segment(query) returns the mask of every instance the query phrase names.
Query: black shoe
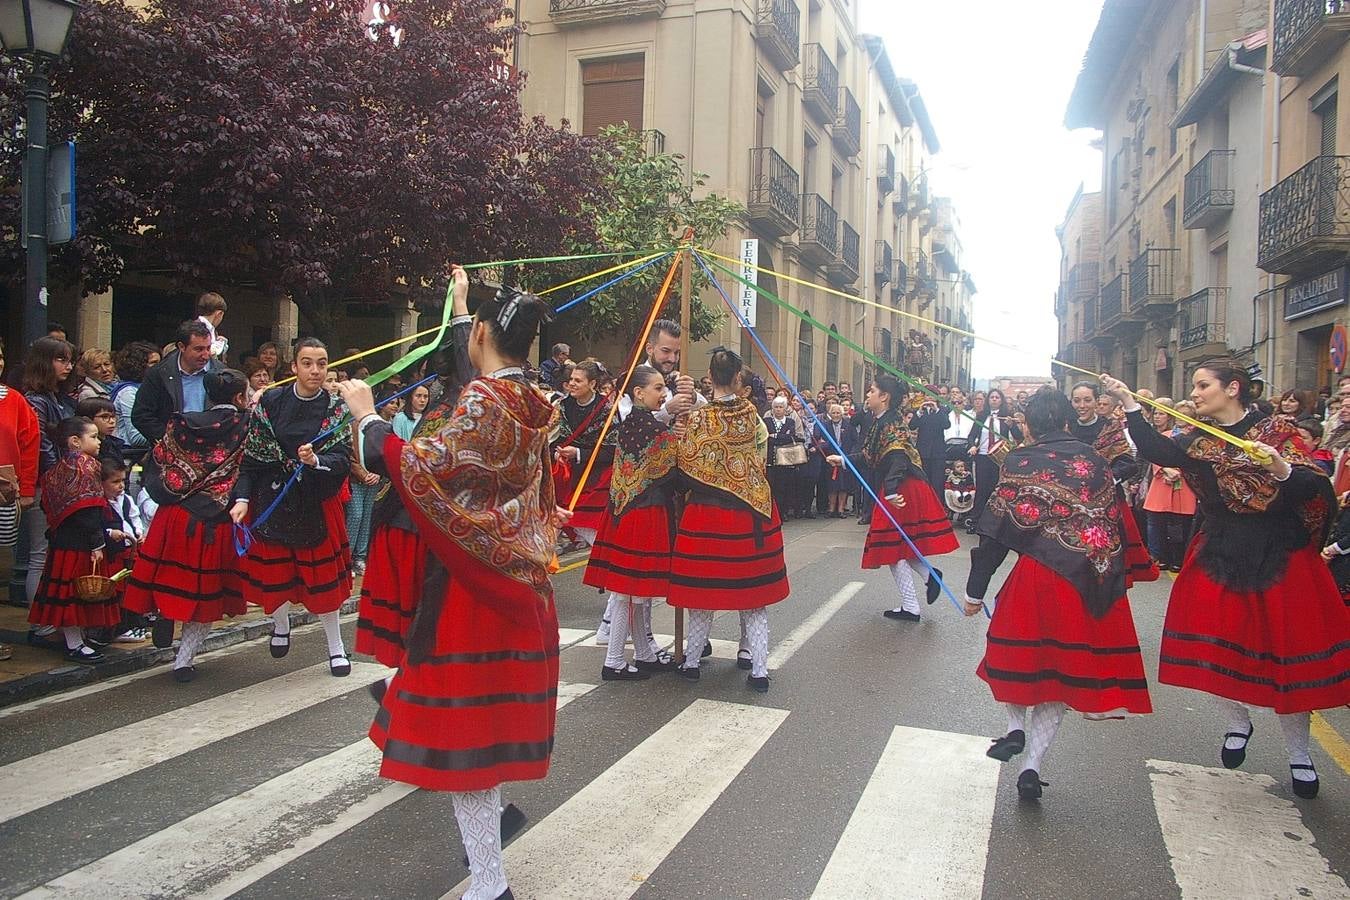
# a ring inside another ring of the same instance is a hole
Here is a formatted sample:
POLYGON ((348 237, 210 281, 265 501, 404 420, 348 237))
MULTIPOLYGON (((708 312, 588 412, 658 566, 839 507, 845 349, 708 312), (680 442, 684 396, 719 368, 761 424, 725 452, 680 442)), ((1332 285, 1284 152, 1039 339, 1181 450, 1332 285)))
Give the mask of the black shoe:
POLYGON ((920 622, 920 615, 902 610, 891 609, 883 612, 884 616, 889 619, 903 621, 916 622, 920 622))
POLYGON ((187 683, 192 681, 195 677, 195 666, 189 666, 174 668, 172 671, 173 680, 178 683, 187 683))
MULTIPOLYGON (((503 808, 500 819, 500 827, 501 841, 503 848, 520 832, 528 820, 524 813, 513 804, 509 803, 503 808)), ((497 900, 512 900, 513 896, 509 888, 504 893, 498 896, 497 900)), ((460 858, 467 869, 469 863, 467 855, 460 858)))
POLYGON ((367 690, 370 695, 378 705, 382 705, 384 697, 387 691, 388 685, 384 679, 380 679, 368 685, 367 690))
POLYGON ((341 654, 330 656, 330 674, 335 677, 345 677, 350 675, 352 667, 347 655, 341 654))
POLYGON ((1040 780, 1038 772, 1029 768, 1020 773, 1017 782, 1017 789, 1020 801, 1038 801, 1042 795, 1042 788, 1048 784, 1040 780))
POLYGON ((659 655, 656 660, 647 661, 635 660, 632 665, 641 671, 650 673, 674 671, 678 665, 672 657, 667 656, 663 658, 659 655))
POLYGON ((1004 762, 1009 761, 1013 756, 1023 753, 1025 746, 1025 735, 1023 730, 1012 730, 1005 736, 994 739, 991 746, 985 753, 989 757, 1004 762))
POLYGON ((112 642, 111 638, 110 629, 97 629, 93 630, 87 630, 84 635, 84 644, 100 652, 107 649, 112 642))
POLYGON ((685 679, 691 681, 698 681, 700 678, 700 669, 697 667, 692 667, 686 666, 680 668, 680 675, 685 679))
POLYGON ((736 664, 739 669, 749 671, 752 667, 752 660, 748 650, 738 650, 736 664))
POLYGON ((1224 735, 1225 741, 1221 748, 1221 762, 1226 769, 1234 769, 1240 767, 1245 762, 1247 744, 1254 732, 1254 725, 1249 725, 1249 730, 1245 735, 1240 732, 1229 732, 1224 735), (1227 738, 1242 738, 1244 742, 1242 747, 1235 749, 1229 749, 1226 745, 1227 738))
POLYGON ((626 665, 621 668, 611 668, 606 665, 602 667, 602 681, 643 681, 651 677, 649 672, 636 668, 631 668, 626 665))
POLYGON ((976 535, 976 529, 973 522, 966 525, 965 531, 967 535, 976 535))
POLYGON ((806 512, 800 517, 805 519, 812 520, 816 519, 817 515, 813 512, 806 512))
POLYGON ((1305 799, 1314 799, 1318 794, 1321 781, 1317 778, 1313 764, 1290 764, 1291 776, 1294 771, 1312 771, 1315 777, 1310 781, 1306 781, 1292 778, 1292 790, 1297 797, 1305 799))
POLYGON ((175 626, 173 620, 163 616, 159 616, 155 619, 151 630, 153 647, 164 649, 172 646, 175 626))
POLYGON ((55 650, 63 652, 67 651, 62 635, 58 632, 54 632, 48 635, 39 635, 35 630, 29 629, 26 641, 29 646, 41 649, 55 650))
POLYGON ((271 655, 274 659, 280 659, 285 657, 289 652, 291 641, 291 636, 289 632, 282 635, 276 634, 274 631, 268 644, 271 655), (274 643, 279 640, 284 643, 274 643))
POLYGON ((710 641, 706 641, 699 658, 706 658, 712 655, 713 649, 710 641))
POLYGON ((938 599, 941 594, 941 585, 940 580, 943 576, 942 570, 933 567, 926 584, 926 598, 927 604, 931 605, 938 599))
POLYGON ((753 690, 759 693, 767 693, 769 686, 769 680, 767 676, 763 676, 757 677, 752 675, 747 677, 747 685, 753 690))
POLYGON ((105 657, 102 653, 82 643, 79 647, 66 651, 66 658, 76 663, 92 665, 103 661, 105 657))
MULTIPOLYGON (((509 887, 505 891, 496 898, 496 900, 514 900, 514 896, 509 887)), ((466 860, 465 865, 468 865, 466 860)))

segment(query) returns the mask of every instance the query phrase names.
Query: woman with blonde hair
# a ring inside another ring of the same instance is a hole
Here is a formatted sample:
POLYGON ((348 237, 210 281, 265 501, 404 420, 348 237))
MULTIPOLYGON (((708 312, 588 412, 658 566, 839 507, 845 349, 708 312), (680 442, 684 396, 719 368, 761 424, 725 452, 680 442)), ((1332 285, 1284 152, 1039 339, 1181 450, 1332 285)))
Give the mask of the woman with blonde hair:
POLYGON ((78 373, 81 379, 76 395, 77 402, 93 398, 110 399, 111 387, 116 378, 116 374, 111 353, 107 350, 96 348, 86 349, 80 356, 77 365, 78 373))

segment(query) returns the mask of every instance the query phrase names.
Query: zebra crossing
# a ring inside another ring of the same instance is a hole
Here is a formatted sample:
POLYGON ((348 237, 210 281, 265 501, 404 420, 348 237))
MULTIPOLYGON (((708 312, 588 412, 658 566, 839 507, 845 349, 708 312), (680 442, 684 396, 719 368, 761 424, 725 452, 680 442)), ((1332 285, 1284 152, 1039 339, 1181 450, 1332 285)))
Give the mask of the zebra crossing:
MULTIPOLYGON (((566 796, 509 845, 505 860, 516 896, 523 898, 626 898, 639 894, 653 874, 670 862, 732 784, 756 766, 773 765, 767 750, 794 710, 690 695, 681 709, 594 777, 560 786, 566 796)), ((379 755, 358 731, 344 747, 319 754, 207 807, 180 817, 164 804, 161 827, 99 857, 35 883, 20 883, 0 872, 0 895, 30 898, 233 897, 269 878, 280 878, 306 855, 347 838, 377 815, 394 815, 419 792, 378 778, 379 755)), ((1016 815, 1015 809, 1001 808, 1000 767, 983 755, 987 738, 894 724, 859 793, 840 799, 852 809, 826 860, 793 897, 976 898, 996 887, 986 866, 1001 815, 1016 815)), ((1350 889, 1323 852, 1326 845, 1270 776, 1149 758, 1145 763, 1158 825, 1178 894, 1185 899, 1219 897, 1350 898, 1350 889)), ((356 664, 351 680, 330 679, 308 666, 0 766, 0 842, 9 854, 35 851, 6 833, 26 817, 75 796, 95 796, 118 781, 241 736, 287 727, 287 717, 346 694, 357 694, 386 671, 378 665, 356 664)), ((566 681, 559 690, 560 722, 588 700, 587 715, 603 714, 604 685, 566 681)), ((437 833, 409 832, 408 841, 427 843, 429 852, 453 858, 455 832, 447 820, 437 833)), ((343 856, 352 879, 378 865, 351 848, 343 856)), ((575 633, 568 654, 600 653, 575 633)), ((434 896, 457 897, 464 887, 447 882, 434 896)), ((681 896, 717 896, 716 891, 691 885, 681 896)), ((353 889, 351 896, 380 896, 379 891, 353 889)))

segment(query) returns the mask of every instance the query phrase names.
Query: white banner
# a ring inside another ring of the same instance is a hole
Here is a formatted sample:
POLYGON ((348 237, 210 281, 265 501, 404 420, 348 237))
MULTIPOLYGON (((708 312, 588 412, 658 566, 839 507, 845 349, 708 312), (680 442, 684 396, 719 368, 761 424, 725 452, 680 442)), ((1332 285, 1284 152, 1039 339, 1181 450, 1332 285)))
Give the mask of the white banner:
MULTIPOLYGON (((759 239, 747 239, 742 241, 740 254, 742 279, 757 286, 758 247, 759 239)), ((742 284, 739 303, 741 314, 747 324, 753 328, 756 324, 757 295, 755 289, 748 284, 742 284)))

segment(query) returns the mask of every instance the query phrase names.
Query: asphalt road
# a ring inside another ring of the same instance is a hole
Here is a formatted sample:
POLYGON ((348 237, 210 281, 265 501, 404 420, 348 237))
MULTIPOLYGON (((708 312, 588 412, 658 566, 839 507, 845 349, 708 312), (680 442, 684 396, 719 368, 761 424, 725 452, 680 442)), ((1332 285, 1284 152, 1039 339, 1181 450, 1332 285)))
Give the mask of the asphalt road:
MULTIPOLYGON (((1316 801, 1293 799, 1278 724, 1259 711, 1246 767, 1230 773, 1217 765, 1221 722, 1208 697, 1151 683, 1156 714, 1121 722, 1088 722, 1071 712, 1041 773, 1050 784, 1038 806, 1017 802, 1017 762, 1001 766, 982 757, 989 737, 1003 732, 1006 716, 973 673, 982 651, 984 620, 964 618, 943 598, 916 624, 890 622, 879 614, 896 601, 889 572, 857 569, 864 529, 851 521, 817 520, 786 525, 793 595, 770 611, 774 667, 769 694, 753 694, 733 663, 736 616, 718 617, 716 653, 697 684, 666 674, 641 683, 599 683, 603 653, 590 636, 604 600, 572 571, 556 580, 564 644, 557 747, 548 780, 508 786, 506 797, 528 813, 531 827, 508 848, 506 867, 517 897, 645 898, 978 897, 999 898, 1350 897, 1350 710, 1332 710, 1319 719, 1314 754, 1323 789, 1316 801)), ((327 676, 321 631, 298 633, 289 658, 273 661, 261 641, 201 657, 197 681, 179 686, 161 668, 0 711, 0 896, 68 897, 435 898, 449 895, 466 875, 449 798, 380 781, 366 733, 374 708, 363 687, 383 671, 369 662, 344 681, 327 676)), ((1169 580, 1130 591, 1149 673, 1154 673, 1169 580)), ((938 561, 958 593, 968 568, 965 549, 938 561)), ((672 631, 670 610, 657 614, 657 631, 672 631)))

